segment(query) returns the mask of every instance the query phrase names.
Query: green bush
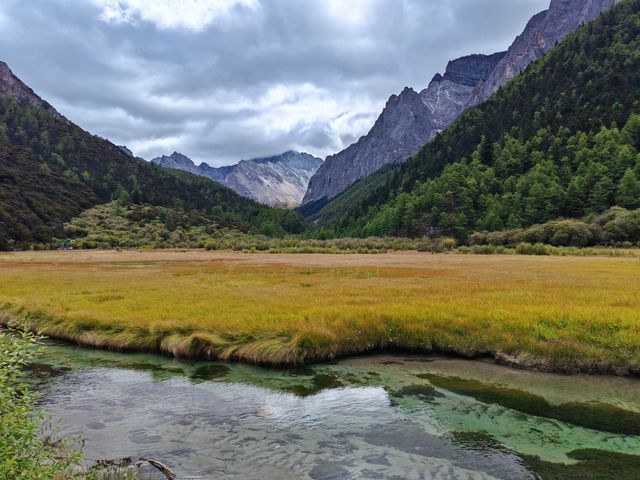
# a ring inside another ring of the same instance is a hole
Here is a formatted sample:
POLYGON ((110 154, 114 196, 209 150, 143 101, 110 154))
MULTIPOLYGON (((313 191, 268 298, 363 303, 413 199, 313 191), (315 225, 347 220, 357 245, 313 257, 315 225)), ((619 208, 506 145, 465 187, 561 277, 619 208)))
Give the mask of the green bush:
POLYGON ((66 441, 54 439, 43 427, 46 423, 46 414, 35 407, 35 398, 21 379, 23 367, 32 359, 37 350, 33 347, 39 338, 15 324, 10 324, 9 330, 0 331, 0 479, 35 480, 76 478, 76 471, 80 457, 80 453, 70 447, 66 441))
POLYGON ((515 250, 517 254, 528 255, 550 255, 551 251, 549 247, 541 243, 532 244, 528 242, 522 242, 517 245, 515 250))
POLYGON ((491 232, 475 232, 468 237, 468 244, 475 245, 513 246, 521 243, 541 243, 558 247, 578 247, 583 248, 597 245, 631 247, 640 243, 640 210, 629 210, 619 207, 614 207, 599 215, 595 216, 588 216, 580 220, 564 219, 531 226, 525 229, 491 232))
POLYGON ((533 255, 534 253, 534 248, 532 244, 527 242, 520 242, 516 247, 516 252, 517 254, 526 255, 533 255))

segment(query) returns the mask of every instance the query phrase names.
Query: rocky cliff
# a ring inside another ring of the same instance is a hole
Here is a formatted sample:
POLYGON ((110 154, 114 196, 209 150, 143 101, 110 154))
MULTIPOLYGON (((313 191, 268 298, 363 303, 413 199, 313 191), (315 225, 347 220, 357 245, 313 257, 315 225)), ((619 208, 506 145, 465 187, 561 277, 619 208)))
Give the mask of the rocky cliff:
POLYGON ((215 168, 203 163, 197 166, 191 159, 175 151, 172 155, 155 158, 151 162, 164 167, 178 169, 209 178, 230 188, 241 195, 267 205, 281 207, 291 207, 299 205, 307 188, 309 180, 324 161, 305 153, 289 151, 280 155, 250 160, 244 160, 235 165, 215 168))
POLYGON ((475 89, 467 104, 476 105, 485 101, 502 86, 519 74, 532 62, 543 56, 546 52, 583 24, 593 20, 601 13, 615 4, 617 0, 552 0, 549 9, 534 16, 527 24, 522 34, 518 36, 508 50, 506 54, 485 82, 475 89))
POLYGON ((385 165, 403 162, 453 121, 462 111, 473 89, 481 82, 487 79, 504 54, 497 53, 493 55, 472 55, 449 62, 444 75, 437 74, 432 80, 427 88, 418 93, 410 88, 406 88, 398 95, 392 95, 370 132, 356 143, 339 153, 329 157, 312 178, 302 203, 310 203, 324 198, 330 199, 336 196, 358 180, 376 171, 385 165))

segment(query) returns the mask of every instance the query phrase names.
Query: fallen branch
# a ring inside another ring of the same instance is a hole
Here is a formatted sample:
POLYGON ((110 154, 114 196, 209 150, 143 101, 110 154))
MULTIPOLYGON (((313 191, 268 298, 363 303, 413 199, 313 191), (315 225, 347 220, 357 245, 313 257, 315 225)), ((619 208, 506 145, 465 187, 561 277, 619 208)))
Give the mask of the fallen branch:
POLYGON ((100 460, 96 461, 92 469, 115 468, 140 468, 145 463, 146 463, 160 471, 167 480, 176 480, 177 478, 176 474, 166 465, 159 461, 142 457, 137 458, 131 457, 126 457, 118 459, 100 460))
POLYGON ((176 475, 169 467, 162 463, 156 460, 143 458, 140 458, 140 461, 144 462, 145 461, 150 465, 154 467, 160 471, 164 475, 167 480, 176 480, 176 475))

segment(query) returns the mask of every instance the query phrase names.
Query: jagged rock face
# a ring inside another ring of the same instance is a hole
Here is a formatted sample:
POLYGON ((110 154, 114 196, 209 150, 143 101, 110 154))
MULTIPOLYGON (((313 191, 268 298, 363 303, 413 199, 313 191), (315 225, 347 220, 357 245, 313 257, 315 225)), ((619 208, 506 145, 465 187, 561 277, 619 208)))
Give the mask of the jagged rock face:
POLYGON ((476 105, 485 101, 502 86, 519 74, 531 63, 541 57, 550 49, 583 24, 593 20, 601 13, 615 4, 617 0, 552 0, 549 9, 536 15, 529 21, 522 34, 518 36, 508 50, 507 53, 486 81, 475 90, 468 102, 469 106, 476 105))
POLYGON ((34 91, 15 76, 6 63, 0 61, 0 95, 8 96, 12 98, 21 105, 28 105, 32 107, 49 111, 56 118, 66 121, 66 119, 49 104, 37 95, 34 91))
POLYGON ((176 169, 186 171, 195 174, 199 174, 199 170, 192 160, 186 156, 174 151, 171 155, 167 156, 165 155, 152 159, 151 163, 157 164, 163 167, 176 169))
POLYGON ((444 76, 436 75, 428 87, 420 93, 421 99, 431 113, 432 122, 427 137, 427 141, 446 128, 461 114, 471 92, 481 83, 485 81, 503 57, 506 52, 500 52, 492 55, 472 55, 460 58, 449 62, 446 69, 444 76))
POLYGON ((476 54, 463 57, 450 61, 447 67, 443 78, 458 84, 466 86, 474 87, 487 79, 504 56, 506 52, 500 52, 489 56, 476 54))
POLYGON ((305 153, 289 151, 280 155, 252 160, 244 160, 235 165, 215 168, 203 163, 198 166, 189 158, 176 152, 169 156, 164 156, 153 159, 152 163, 168 168, 178 169, 209 178, 230 188, 241 195, 267 205, 281 207, 293 207, 300 204, 308 185, 310 179, 324 161, 305 153))
POLYGON ((119 149, 128 156, 130 157, 134 157, 134 155, 133 153, 127 146, 123 145, 116 145, 118 149, 119 149))
POLYGON ((432 138, 447 127, 462 111, 470 94, 479 83, 486 79, 505 53, 498 53, 493 55, 472 55, 449 62, 444 75, 436 75, 427 88, 419 93, 410 88, 405 88, 400 95, 392 95, 370 132, 356 143, 339 153, 329 157, 312 178, 302 203, 310 203, 324 198, 332 199, 358 180, 376 171, 386 165, 404 162, 432 138))

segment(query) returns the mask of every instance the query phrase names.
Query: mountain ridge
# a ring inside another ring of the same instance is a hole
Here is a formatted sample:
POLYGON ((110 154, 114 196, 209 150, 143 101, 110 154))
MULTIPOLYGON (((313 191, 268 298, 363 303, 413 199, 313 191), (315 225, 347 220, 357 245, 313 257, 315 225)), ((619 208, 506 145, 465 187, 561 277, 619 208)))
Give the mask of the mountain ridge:
POLYGON ((490 55, 482 55, 478 54, 462 57, 449 62, 444 75, 435 75, 427 88, 417 93, 413 88, 405 87, 402 92, 389 98, 382 112, 369 132, 343 151, 328 157, 312 178, 302 203, 305 204, 336 196, 358 180, 372 173, 386 165, 402 163, 433 137, 445 129, 462 110, 473 87, 490 73, 504 53, 500 52, 490 55))
POLYGON ((219 167, 212 167, 204 162, 197 166, 188 156, 175 152, 168 156, 155 157, 151 162, 166 168, 171 168, 186 171, 193 174, 209 178, 230 188, 237 193, 266 205, 280 207, 293 207, 300 204, 307 187, 310 178, 322 164, 322 160, 309 154, 288 150, 282 154, 246 160, 242 160, 234 165, 219 167))

